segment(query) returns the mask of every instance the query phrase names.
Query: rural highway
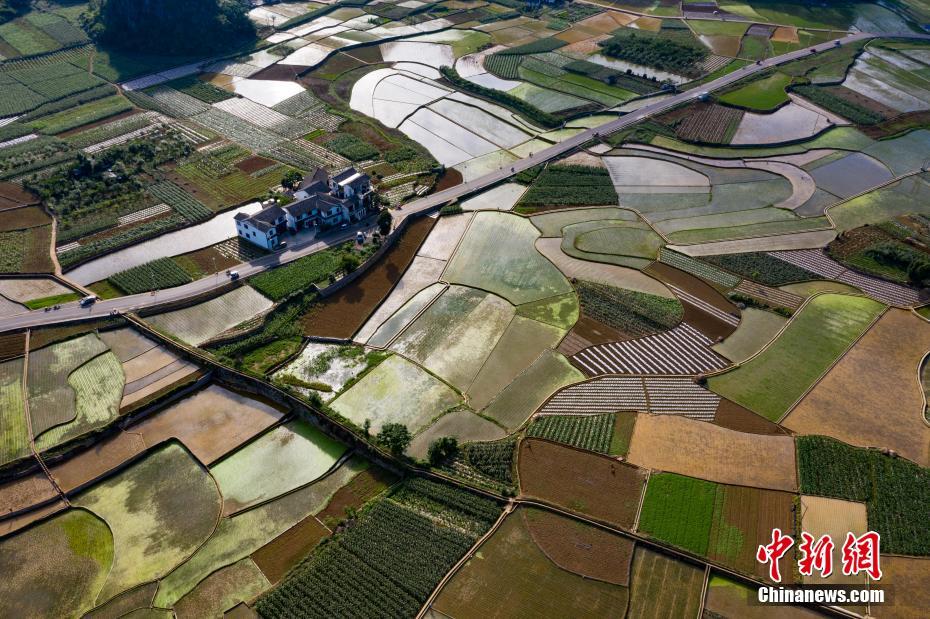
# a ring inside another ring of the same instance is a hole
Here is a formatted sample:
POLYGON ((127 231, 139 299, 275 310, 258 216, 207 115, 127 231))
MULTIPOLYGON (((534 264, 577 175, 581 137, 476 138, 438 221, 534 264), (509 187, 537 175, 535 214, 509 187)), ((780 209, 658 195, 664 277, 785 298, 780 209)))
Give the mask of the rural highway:
MULTIPOLYGON (((676 106, 698 98, 703 93, 718 90, 756 73, 806 56, 815 51, 825 51, 835 47, 836 43, 832 41, 771 58, 745 67, 706 83, 701 87, 657 101, 602 125, 589 129, 498 170, 448 189, 427 196, 404 205, 402 210, 395 212, 395 218, 437 208, 453 200, 463 197, 494 185, 521 171, 555 158, 599 136, 609 135, 676 106)), ((60 310, 49 311, 37 310, 11 316, 0 317, 0 332, 9 330, 102 317, 113 311, 128 312, 196 296, 227 284, 227 278, 221 273, 217 276, 210 276, 179 287, 98 302, 89 308, 80 308, 76 302, 64 305, 60 310)), ((336 235, 288 248, 283 251, 233 267, 245 278, 354 238, 356 228, 351 228, 336 235)), ((867 33, 858 33, 837 40, 841 46, 880 36, 867 33)), ((884 37, 894 36, 928 39, 930 35, 908 34, 901 35, 880 35, 884 37)))

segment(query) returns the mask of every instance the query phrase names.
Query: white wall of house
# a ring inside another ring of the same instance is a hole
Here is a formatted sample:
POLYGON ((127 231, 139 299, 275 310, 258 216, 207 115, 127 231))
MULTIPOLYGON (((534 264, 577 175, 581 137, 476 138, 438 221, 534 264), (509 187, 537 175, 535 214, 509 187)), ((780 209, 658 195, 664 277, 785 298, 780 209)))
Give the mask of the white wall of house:
POLYGON ((256 228, 247 222, 241 221, 236 222, 238 236, 262 248, 272 250, 278 245, 278 236, 275 228, 265 232, 256 228))

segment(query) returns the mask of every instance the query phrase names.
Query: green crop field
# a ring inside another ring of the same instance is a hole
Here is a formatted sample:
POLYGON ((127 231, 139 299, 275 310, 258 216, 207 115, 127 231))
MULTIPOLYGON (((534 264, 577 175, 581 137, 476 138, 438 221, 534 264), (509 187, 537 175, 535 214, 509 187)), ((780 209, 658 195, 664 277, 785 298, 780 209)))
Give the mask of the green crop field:
POLYGON ((605 454, 609 452, 614 424, 614 415, 609 413, 598 415, 581 415, 545 416, 536 418, 527 430, 527 436, 545 438, 575 446, 580 448, 605 454))
POLYGON ((682 304, 677 300, 596 283, 578 280, 575 285, 584 314, 628 334, 637 337, 671 329, 681 321, 684 312, 682 304))
POLYGON ((250 279, 249 284, 261 293, 276 302, 286 298, 295 293, 304 292, 313 284, 328 284, 328 277, 338 272, 341 268, 341 257, 342 253, 338 248, 315 253, 283 266, 270 270, 250 279))
POLYGON ((108 278, 109 282, 127 294, 135 294, 179 286, 192 281, 190 275, 185 271, 171 258, 161 258, 112 275, 108 278))
POLYGON ((930 500, 930 470, 900 458, 892 458, 878 451, 853 447, 830 438, 817 436, 804 436, 797 439, 800 486, 801 493, 867 502, 869 528, 881 534, 882 551, 910 555, 925 555, 930 553, 930 532, 925 525, 926 506, 930 500))
POLYGON ((0 465, 24 456, 29 453, 29 439, 24 407, 23 388, 23 359, 15 359, 0 363, 0 425, 0 465))
POLYGON ((712 482, 692 478, 670 473, 658 473, 650 476, 641 508, 638 526, 639 531, 673 545, 681 547, 700 555, 706 554, 713 520, 715 501, 718 485, 712 482))
POLYGON ((784 332, 764 352, 738 368, 708 379, 710 389, 774 421, 780 419, 797 400, 866 329, 885 307, 881 304, 868 298, 831 294, 825 294, 814 298, 797 314, 784 332))
POLYGON ((789 100, 785 89, 792 81, 791 76, 777 72, 769 76, 758 79, 719 96, 720 102, 761 112, 772 111, 789 100))

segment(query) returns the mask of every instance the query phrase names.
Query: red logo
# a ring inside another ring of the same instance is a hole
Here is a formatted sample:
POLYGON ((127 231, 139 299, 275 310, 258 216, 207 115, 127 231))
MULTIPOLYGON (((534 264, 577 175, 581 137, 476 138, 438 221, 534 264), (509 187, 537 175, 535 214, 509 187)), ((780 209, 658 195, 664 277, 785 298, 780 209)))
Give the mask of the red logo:
POLYGON ((757 552, 757 559, 761 564, 769 563, 770 578, 775 582, 781 582, 781 577, 778 562, 788 551, 794 545, 794 540, 789 536, 783 535, 780 529, 776 528, 772 530, 772 540, 770 544, 766 545, 759 545, 757 552))
MULTIPOLYGON (((857 575, 865 571, 876 582, 882 578, 880 564, 880 535, 876 532, 870 531, 858 537, 849 531, 841 550, 842 557, 842 573, 847 576, 857 575)), ((824 535, 817 539, 807 532, 802 532, 798 549, 801 555, 798 563, 800 575, 812 576, 816 570, 824 579, 833 573, 833 553, 835 545, 830 535, 824 535)), ((777 583, 782 581, 778 562, 790 549, 795 543, 792 537, 784 535, 780 529, 776 528, 772 532, 772 539, 770 543, 758 547, 756 558, 762 564, 769 563, 769 578, 777 583)))

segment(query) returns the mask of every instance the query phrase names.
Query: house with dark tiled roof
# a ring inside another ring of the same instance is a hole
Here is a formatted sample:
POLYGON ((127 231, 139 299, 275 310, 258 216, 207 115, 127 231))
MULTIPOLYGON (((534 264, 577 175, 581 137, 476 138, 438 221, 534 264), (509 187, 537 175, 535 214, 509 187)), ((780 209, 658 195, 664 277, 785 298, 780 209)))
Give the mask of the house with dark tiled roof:
POLYGON ((304 177, 292 195, 294 201, 284 206, 270 205, 251 216, 241 213, 235 216, 238 236, 266 249, 275 249, 281 245, 283 235, 319 227, 326 228, 361 220, 368 215, 373 204, 370 177, 352 167, 332 177, 322 168, 317 168, 314 172, 304 177))

